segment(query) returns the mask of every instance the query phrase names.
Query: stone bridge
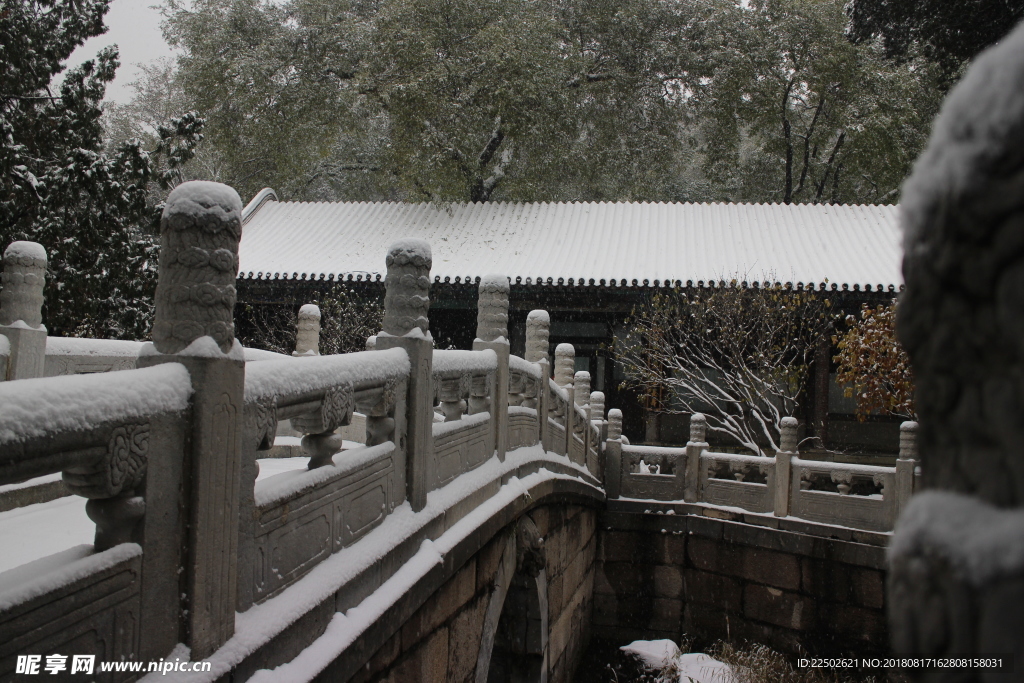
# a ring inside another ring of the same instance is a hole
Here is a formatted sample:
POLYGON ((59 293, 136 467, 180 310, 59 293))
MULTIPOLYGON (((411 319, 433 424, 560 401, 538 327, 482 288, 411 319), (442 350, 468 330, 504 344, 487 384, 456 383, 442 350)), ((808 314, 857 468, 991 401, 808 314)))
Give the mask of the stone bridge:
POLYGON ((901 456, 895 467, 870 467, 800 459, 794 419, 785 421, 782 450, 768 458, 708 452, 702 416, 695 416, 686 448, 631 447, 621 434, 621 417, 574 367, 573 347, 559 344, 551 364, 546 312, 529 314, 526 358, 511 356, 507 339, 508 279, 498 274, 480 282, 477 337, 472 350, 435 351, 428 329, 430 249, 423 241, 399 241, 388 253, 384 328, 361 353, 318 356, 319 310, 302 308, 295 358, 243 349, 234 338, 233 313, 241 203, 233 189, 215 183, 191 182, 172 192, 164 213, 153 342, 144 344, 48 338, 40 316, 46 253, 35 243, 16 242, 5 251, 0 334, 0 408, 0 485, 61 472, 64 492, 86 498, 96 541, 0 574, 0 679, 19 680, 18 655, 96 655, 98 662, 140 663, 142 670, 98 673, 97 680, 139 680, 153 661, 175 681, 569 681, 594 637, 622 643, 640 637, 753 639, 792 652, 876 652, 886 648, 883 587, 884 555, 894 520, 915 488, 914 424, 905 424, 901 456), (257 481, 260 464, 290 428, 309 464, 257 481))

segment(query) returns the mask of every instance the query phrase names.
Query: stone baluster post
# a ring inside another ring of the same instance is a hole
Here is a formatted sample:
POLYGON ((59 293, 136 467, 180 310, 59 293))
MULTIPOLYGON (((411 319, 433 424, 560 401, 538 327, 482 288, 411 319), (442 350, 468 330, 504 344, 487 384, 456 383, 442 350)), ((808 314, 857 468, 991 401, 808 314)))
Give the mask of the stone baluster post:
POLYGON ((0 376, 0 380, 30 379, 43 376, 47 333, 41 314, 47 257, 45 250, 38 242, 17 241, 10 244, 4 252, 2 273, 0 277, 0 335, 6 336, 8 341, 6 373, 0 376))
POLYGON ((491 390, 492 429, 494 448, 500 460, 504 460, 508 442, 508 410, 509 364, 510 348, 508 340, 509 280, 505 275, 497 274, 483 276, 479 286, 477 331, 473 346, 474 350, 492 349, 497 354, 497 366, 491 390))
POLYGON ((574 348, 571 344, 563 343, 556 346, 555 355, 554 380, 556 384, 561 387, 567 387, 572 385, 575 371, 575 353, 574 348))
POLYGON ((297 318, 297 326, 296 347, 292 356, 314 356, 319 355, 319 339, 321 327, 321 312, 318 306, 313 304, 305 304, 300 308, 297 318))
MULTIPOLYGON (((405 412, 407 433, 407 448, 406 453, 408 498, 414 511, 423 510, 433 479, 431 471, 433 455, 433 411, 432 362, 433 342, 429 330, 428 312, 429 308, 430 271, 432 260, 430 247, 424 240, 406 239, 391 244, 386 261, 387 267, 385 309, 383 329, 376 337, 375 349, 403 348, 407 351, 411 365, 411 372, 407 387, 405 412)), ((368 418, 368 436, 372 419, 368 418)))
POLYGON ((684 501, 690 503, 698 502, 700 497, 700 485, 699 478, 701 456, 708 449, 707 436, 707 421, 705 416, 700 413, 691 414, 689 429, 689 439, 686 445, 686 452, 685 475, 683 485, 684 501))
POLYGON ((510 406, 522 406, 525 401, 525 394, 527 381, 523 374, 519 372, 513 373, 510 370, 510 375, 508 389, 508 402, 510 406))
POLYGON ((377 335, 372 335, 367 338, 365 344, 365 350, 371 351, 376 349, 377 335))
MULTIPOLYGON (((586 371, 579 371, 574 374, 573 388, 573 392, 570 405, 574 404, 582 409, 584 416, 581 432, 583 447, 583 453, 584 463, 586 463, 588 453, 590 429, 588 429, 590 422, 590 408, 588 403, 590 396, 590 373, 586 371)), ((573 409, 574 426, 576 420, 580 419, 573 409)))
POLYGON ((461 397, 461 391, 462 383, 459 377, 441 380, 440 392, 441 410, 445 417, 445 422, 456 421, 462 418, 464 409, 464 402, 461 397))
POLYGON ((161 247, 152 344, 144 348, 137 363, 141 368, 167 362, 181 362, 190 372, 193 387, 191 453, 184 459, 190 469, 185 473, 185 516, 188 521, 184 567, 183 613, 193 660, 206 658, 234 634, 236 602, 240 485, 243 429, 244 359, 242 348, 235 338, 233 320, 242 204, 238 195, 231 187, 215 182, 191 181, 178 186, 168 195, 161 221, 161 247))
POLYGON ((788 516, 791 504, 792 474, 792 459, 798 456, 798 420, 793 417, 784 417, 781 422, 780 448, 776 454, 775 477, 775 491, 774 512, 775 516, 782 517, 788 516))
POLYGON ((538 440, 546 450, 551 450, 549 425, 548 421, 552 403, 552 399, 550 395, 550 362, 546 357, 538 361, 540 368, 540 378, 538 382, 537 397, 538 440))
POLYGON ((549 338, 550 318, 548 312, 544 310, 533 310, 528 314, 526 324, 526 352, 525 359, 531 362, 538 363, 542 360, 549 360, 549 338))
POLYGON ((610 409, 608 413, 608 437, 605 443, 605 481, 606 495, 608 499, 619 498, 621 490, 622 464, 622 412, 617 409, 610 409))
POLYGON ((894 518, 898 518, 899 514, 908 504, 913 493, 915 474, 915 470, 918 464, 917 435, 918 424, 914 421, 904 421, 900 427, 900 448, 896 466, 895 482, 896 494, 894 518))
POLYGON ((599 391, 595 391, 591 393, 590 401, 591 413, 591 421, 597 423, 599 430, 599 439, 602 444, 606 437, 605 406, 605 394, 599 391))

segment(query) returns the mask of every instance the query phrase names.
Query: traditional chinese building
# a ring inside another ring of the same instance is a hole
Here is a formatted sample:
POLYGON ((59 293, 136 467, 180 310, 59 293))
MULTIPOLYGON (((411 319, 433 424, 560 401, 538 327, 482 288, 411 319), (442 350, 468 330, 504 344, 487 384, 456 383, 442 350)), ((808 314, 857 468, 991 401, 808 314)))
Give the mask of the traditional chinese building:
MULTIPOLYGON (((541 308, 551 313, 551 345, 569 341, 575 346, 577 368, 591 372, 594 388, 608 394, 608 406, 624 409, 628 436, 643 439, 643 418, 635 396, 619 389, 622 376, 611 351, 613 339, 624 334, 626 320, 637 301, 653 288, 669 286, 705 287, 721 281, 779 282, 831 291, 844 309, 854 313, 862 303, 888 303, 902 286, 900 236, 896 206, 620 203, 486 203, 437 207, 429 204, 278 201, 272 190, 264 190, 246 206, 240 252, 239 301, 257 305, 296 305, 315 298, 317 292, 339 281, 383 296, 384 260, 380 257, 397 238, 414 237, 428 241, 433 251, 430 328, 439 345, 470 349, 475 325, 478 280, 487 273, 503 273, 511 279, 512 352, 523 353, 522 331, 528 311, 541 308)), ((878 419, 859 426, 853 418, 853 403, 829 377, 830 352, 823 349, 801 418, 810 425, 826 425, 829 444, 894 451, 898 442, 898 421, 878 419)), ((666 442, 685 441, 685 420, 664 419, 660 436, 666 442)))

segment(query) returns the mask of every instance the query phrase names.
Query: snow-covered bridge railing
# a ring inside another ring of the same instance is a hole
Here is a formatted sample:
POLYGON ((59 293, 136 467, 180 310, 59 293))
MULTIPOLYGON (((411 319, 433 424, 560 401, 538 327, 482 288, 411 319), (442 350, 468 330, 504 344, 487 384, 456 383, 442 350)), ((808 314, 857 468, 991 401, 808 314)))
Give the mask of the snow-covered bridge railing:
POLYGON ((97 524, 95 542, 0 575, 0 676, 13 672, 16 653, 78 651, 106 660, 160 660, 182 643, 193 660, 213 657, 225 673, 245 659, 257 667, 278 665, 297 624, 313 624, 302 638, 316 638, 325 621, 307 615, 347 610, 386 582, 424 545, 461 523, 486 521, 472 512, 485 504, 497 510, 538 484, 603 501, 600 485, 603 394, 590 392, 587 373, 572 374, 572 347, 559 348, 570 369, 557 386, 549 378, 547 314, 536 310, 528 319, 526 359, 510 355, 508 340, 508 279, 491 275, 481 282, 477 334, 472 351, 434 351, 428 329, 430 251, 422 241, 398 241, 389 252, 384 326, 369 351, 336 356, 317 356, 314 325, 300 331, 295 358, 244 350, 234 337, 233 316, 241 204, 232 189, 213 183, 187 183, 171 193, 164 212, 153 343, 48 338, 40 317, 45 252, 29 242, 8 250, 0 310, 0 351, 8 380, 0 383, 0 484, 61 472, 71 492, 89 498, 88 511, 97 524), (306 466, 258 480, 260 455, 272 447, 283 421, 300 435, 306 466), (339 431, 359 412, 366 423, 358 444, 343 441, 339 431))
POLYGON ((621 414, 615 410, 609 413, 608 436, 605 448, 609 477, 607 483, 608 496, 634 499, 702 503, 757 513, 771 513, 780 517, 790 516, 810 521, 873 531, 891 531, 897 517, 915 489, 916 473, 915 422, 905 422, 901 428, 900 455, 894 468, 802 459, 797 452, 796 419, 785 418, 782 427, 782 449, 772 457, 712 452, 705 441, 706 420, 698 413, 691 418, 690 439, 685 448, 672 448, 628 445, 621 437, 621 414))
POLYGON ((255 363, 247 367, 245 382, 245 429, 239 503, 239 611, 272 596, 301 578, 319 562, 359 539, 405 500, 406 453, 404 448, 406 427, 400 399, 405 394, 410 366, 407 354, 399 348, 383 351, 321 357, 317 356, 255 363), (290 419, 292 427, 303 434, 302 448, 310 457, 307 470, 281 473, 258 483, 257 451, 271 448, 279 420, 290 419), (342 452, 342 440, 335 430, 349 423, 356 408, 367 415, 365 445, 342 452))
POLYGON ((85 509, 96 525, 94 548, 85 544, 0 575, 0 678, 13 674, 14 656, 93 634, 97 654, 106 661, 132 657, 155 643, 173 645, 178 641, 178 558, 158 551, 143 553, 143 547, 159 544, 174 534, 178 517, 176 489, 181 485, 180 463, 188 428, 193 390, 188 371, 180 364, 165 364, 143 369, 72 377, 34 379, 0 384, 0 484, 8 484, 60 471, 70 492, 89 499, 85 509), (144 612, 153 620, 143 634, 139 618, 144 612), (164 485, 170 495, 143 494, 164 485))

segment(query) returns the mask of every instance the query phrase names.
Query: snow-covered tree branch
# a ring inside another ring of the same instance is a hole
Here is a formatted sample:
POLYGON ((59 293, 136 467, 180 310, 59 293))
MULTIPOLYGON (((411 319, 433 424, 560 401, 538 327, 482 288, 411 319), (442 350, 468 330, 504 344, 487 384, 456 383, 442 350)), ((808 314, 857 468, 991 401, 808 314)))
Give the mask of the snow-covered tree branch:
POLYGON ((647 409, 664 413, 705 413, 710 430, 726 436, 757 454, 777 451, 782 418, 795 414, 817 343, 827 334, 834 314, 825 293, 774 284, 752 288, 734 281, 711 288, 660 290, 632 311, 627 339, 617 349, 626 374, 625 385, 641 391, 647 409))

